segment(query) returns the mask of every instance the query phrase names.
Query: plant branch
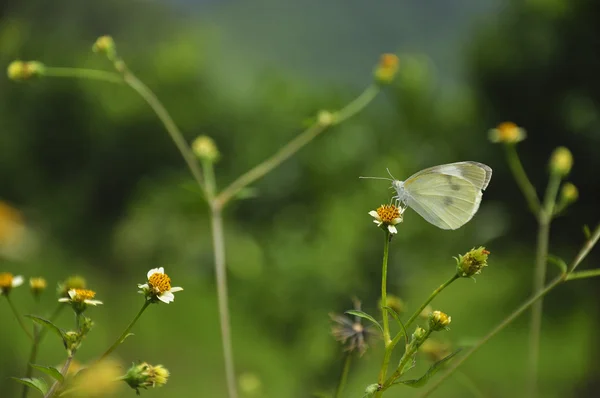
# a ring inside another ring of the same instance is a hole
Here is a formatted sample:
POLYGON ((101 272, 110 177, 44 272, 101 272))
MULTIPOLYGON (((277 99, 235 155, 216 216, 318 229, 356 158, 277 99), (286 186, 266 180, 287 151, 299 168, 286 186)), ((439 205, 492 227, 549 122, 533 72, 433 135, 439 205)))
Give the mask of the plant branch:
POLYGON ((50 77, 69 78, 73 78, 95 80, 99 80, 107 82, 123 84, 124 82, 123 77, 117 73, 98 70, 80 68, 62 67, 44 67, 43 76, 50 77))
POLYGON ((27 328, 24 323, 15 306, 11 299, 9 294, 5 295, 7 301, 8 301, 9 305, 19 324, 22 329, 32 342, 33 340, 34 342, 34 338, 31 333, 27 328))
POLYGON ((94 362, 99 362, 104 359, 114 351, 125 339, 135 324, 147 308, 152 302, 146 299, 142 307, 138 313, 117 339, 102 355, 99 359, 94 362))
POLYGON ((343 390, 346 384, 349 371, 352 360, 352 353, 348 352, 345 357, 344 364, 338 385, 337 386, 335 393, 334 398, 341 398, 343 390))
MULTIPOLYGON (((62 368, 60 372, 63 376, 65 379, 73 359, 73 354, 69 354, 69 355, 62 368)), ((51 388, 49 390, 44 396, 44 398, 52 398, 61 384, 57 379, 53 384, 51 388)))
POLYGON ((507 161, 515 179, 525 198, 532 213, 537 217, 540 211, 540 202, 534 187, 527 176, 517 153, 515 145, 505 145, 507 161))

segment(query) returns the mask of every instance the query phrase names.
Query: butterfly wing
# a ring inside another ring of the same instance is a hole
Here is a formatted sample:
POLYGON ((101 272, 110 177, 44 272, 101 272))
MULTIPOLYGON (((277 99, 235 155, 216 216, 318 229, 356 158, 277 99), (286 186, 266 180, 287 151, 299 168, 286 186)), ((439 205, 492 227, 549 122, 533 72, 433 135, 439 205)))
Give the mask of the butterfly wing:
POLYGON ((422 171, 412 176, 404 182, 404 189, 406 193, 406 204, 422 216, 425 220, 442 229, 457 229, 469 221, 478 210, 482 196, 482 189, 486 188, 491 177, 491 169, 487 166, 474 162, 460 162, 451 164, 436 166, 422 171))

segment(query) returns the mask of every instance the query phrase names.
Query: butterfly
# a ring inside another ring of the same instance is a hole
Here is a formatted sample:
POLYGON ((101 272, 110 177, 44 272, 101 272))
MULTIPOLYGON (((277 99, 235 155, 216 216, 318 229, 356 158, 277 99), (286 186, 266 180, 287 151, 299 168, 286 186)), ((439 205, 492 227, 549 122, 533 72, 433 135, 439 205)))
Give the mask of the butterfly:
POLYGON ((428 222, 442 229, 456 230, 471 220, 478 210, 482 199, 483 190, 487 188, 492 175, 492 169, 484 164, 471 161, 465 161, 435 166, 419 171, 403 181, 397 180, 390 174, 393 188, 396 192, 392 199, 396 204, 410 207, 428 222))

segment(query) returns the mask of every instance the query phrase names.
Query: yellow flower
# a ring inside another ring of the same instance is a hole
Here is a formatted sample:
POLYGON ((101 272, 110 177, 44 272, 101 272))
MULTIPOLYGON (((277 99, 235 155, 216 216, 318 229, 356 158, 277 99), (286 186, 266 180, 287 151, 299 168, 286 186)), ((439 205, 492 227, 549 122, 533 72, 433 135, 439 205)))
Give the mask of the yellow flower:
POLYGON ((567 176, 570 172, 573 165, 573 157, 570 151, 565 147, 557 147, 552 154, 550 162, 550 170, 555 173, 563 177, 567 176))
POLYGON ((375 80, 380 84, 388 84, 392 82, 396 75, 398 71, 399 67, 399 61, 398 57, 394 54, 387 53, 381 55, 380 61, 375 70, 374 73, 375 80))
POLYGON ((390 204, 388 205, 382 205, 375 210, 369 212, 368 214, 374 218, 373 222, 379 227, 383 226, 392 234, 396 234, 397 232, 395 225, 403 221, 403 216, 404 208, 390 204))
POLYGON ((94 291, 85 289, 72 289, 68 291, 69 298, 59 298, 58 302, 70 303, 76 313, 81 314, 87 307, 89 305, 95 306, 103 304, 103 302, 98 300, 93 300, 96 294, 94 291))
POLYGON ((172 287, 170 278, 164 272, 164 267, 159 268, 151 269, 147 274, 148 282, 145 284, 139 284, 138 286, 141 290, 138 292, 145 295, 148 300, 159 300, 167 304, 174 301, 174 293, 184 290, 180 287, 172 287))
POLYGON ((488 134, 490 141, 494 143, 499 143, 514 144, 524 140, 526 137, 526 133, 524 129, 518 126, 512 122, 504 122, 499 124, 496 128, 490 130, 488 134))
POLYGON ((12 289, 21 285, 24 280, 22 276, 14 276, 10 273, 5 272, 0 274, 0 295, 8 295, 12 289))
POLYGON ((45 279, 40 277, 38 278, 30 278, 29 282, 32 293, 36 296, 40 295, 46 288, 47 287, 47 283, 45 279))
POLYGON ((145 362, 143 362, 137 365, 134 364, 121 379, 124 381, 139 394, 139 389, 142 388, 146 389, 150 387, 160 387, 166 384, 170 375, 169 371, 161 365, 153 366, 145 362))
POLYGON ((430 314, 429 321, 429 325, 431 330, 436 331, 446 330, 451 321, 451 317, 444 313, 440 311, 434 311, 430 314))
POLYGON ((67 278, 64 282, 58 284, 57 293, 59 297, 66 297, 66 298, 70 297, 68 291, 74 289, 86 289, 87 285, 87 281, 83 277, 75 275, 76 276, 71 276, 67 278))

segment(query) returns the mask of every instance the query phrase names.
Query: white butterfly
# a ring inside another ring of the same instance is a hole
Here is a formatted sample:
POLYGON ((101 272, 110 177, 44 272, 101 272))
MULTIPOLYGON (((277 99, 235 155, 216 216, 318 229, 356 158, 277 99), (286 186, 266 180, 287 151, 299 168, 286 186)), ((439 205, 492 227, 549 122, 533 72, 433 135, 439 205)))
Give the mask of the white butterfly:
POLYGON ((398 205, 403 204, 413 209, 428 222, 442 229, 456 229, 469 222, 478 210, 482 197, 482 191, 486 189, 491 179, 492 169, 484 164, 471 161, 466 161, 435 166, 419 171, 404 181, 397 180, 392 176, 392 188, 396 191, 396 195, 392 198, 398 205))

